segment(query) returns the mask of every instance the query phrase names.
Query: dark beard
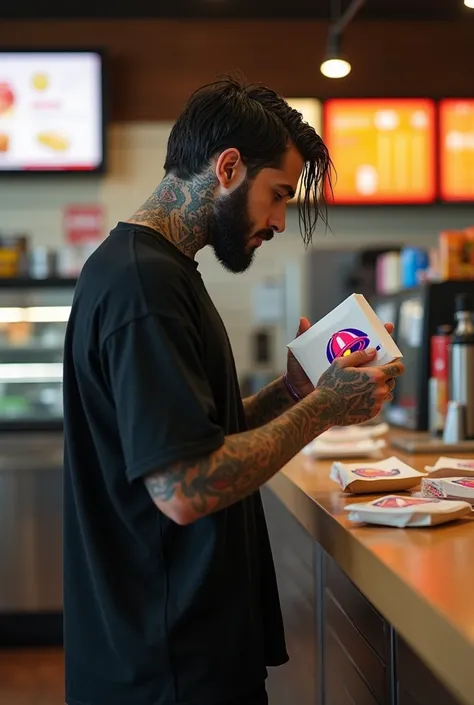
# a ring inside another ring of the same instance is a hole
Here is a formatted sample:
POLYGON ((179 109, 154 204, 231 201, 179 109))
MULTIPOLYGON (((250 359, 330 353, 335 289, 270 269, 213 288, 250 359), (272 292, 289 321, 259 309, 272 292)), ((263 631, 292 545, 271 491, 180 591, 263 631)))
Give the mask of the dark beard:
MULTIPOLYGON (((209 241, 214 250, 217 259, 227 270, 233 273, 240 273, 246 271, 252 263, 255 253, 255 249, 247 249, 247 245, 254 226, 251 221, 248 212, 249 182, 247 178, 237 189, 228 196, 217 199, 214 204, 214 211, 209 226, 209 241)), ((263 239, 270 239, 273 235, 273 231, 263 231, 261 235, 263 239)))

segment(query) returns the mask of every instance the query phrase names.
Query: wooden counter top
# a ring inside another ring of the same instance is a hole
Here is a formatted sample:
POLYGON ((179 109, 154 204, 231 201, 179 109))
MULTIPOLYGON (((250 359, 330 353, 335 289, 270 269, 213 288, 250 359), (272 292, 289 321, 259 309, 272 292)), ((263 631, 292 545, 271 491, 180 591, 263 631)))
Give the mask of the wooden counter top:
MULTIPOLYGON (((377 495, 344 495, 328 477, 332 461, 313 461, 300 454, 291 461, 267 484, 288 509, 339 565, 353 582, 448 688, 466 705, 474 705, 474 521, 472 517, 432 529, 355 526, 349 522, 343 505, 361 499, 374 499, 377 495)), ((396 456, 419 471, 434 463, 438 456, 426 455, 406 455, 388 445, 382 452, 382 457, 396 456)))

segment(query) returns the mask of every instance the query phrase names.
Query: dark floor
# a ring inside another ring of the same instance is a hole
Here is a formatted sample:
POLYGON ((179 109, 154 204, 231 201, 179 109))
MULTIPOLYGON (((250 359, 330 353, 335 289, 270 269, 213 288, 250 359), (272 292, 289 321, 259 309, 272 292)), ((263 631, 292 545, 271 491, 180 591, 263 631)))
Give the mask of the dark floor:
MULTIPOLYGON (((64 673, 63 652, 61 648, 51 648, 44 647, 32 649, 0 649, 0 705, 64 705, 64 673)), ((287 666, 280 669, 272 669, 267 684, 270 702, 274 705, 290 702, 294 705, 303 705, 303 701, 289 696, 288 688, 289 684, 285 676, 287 666)))
POLYGON ((5 705, 64 705, 63 660, 63 653, 61 648, 42 648, 40 649, 26 649, 0 650, 0 704, 5 705))

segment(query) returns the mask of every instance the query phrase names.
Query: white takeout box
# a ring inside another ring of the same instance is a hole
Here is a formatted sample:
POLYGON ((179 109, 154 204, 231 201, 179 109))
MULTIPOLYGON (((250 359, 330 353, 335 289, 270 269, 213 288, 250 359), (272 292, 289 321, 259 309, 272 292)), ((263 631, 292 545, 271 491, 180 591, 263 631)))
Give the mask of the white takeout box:
POLYGON ((441 456, 436 462, 434 466, 425 466, 425 470, 429 475, 431 477, 474 477, 474 459, 454 458, 451 457, 441 456))
POLYGON ((427 527, 456 520, 468 514, 472 514, 471 505, 464 501, 454 501, 442 499, 390 495, 368 502, 364 502, 349 504, 343 508, 349 513, 348 519, 352 522, 391 526, 400 528, 417 527, 427 527))
POLYGON ((375 462, 347 464, 337 461, 332 464, 330 471, 330 478, 340 486, 344 492, 356 494, 362 493, 366 494, 370 493, 406 491, 420 485, 423 475, 410 466, 404 463, 394 455, 383 460, 375 462))
POLYGON ((461 477, 436 478, 430 477, 422 479, 421 488, 421 497, 431 497, 455 500, 461 500, 469 502, 472 506, 474 503, 474 477, 461 477))
POLYGON ((359 350, 376 347, 377 355, 369 364, 373 366, 385 364, 403 356, 397 345, 363 295, 359 294, 352 294, 331 312, 304 333, 293 340, 288 346, 315 387, 322 374, 335 359, 359 350))

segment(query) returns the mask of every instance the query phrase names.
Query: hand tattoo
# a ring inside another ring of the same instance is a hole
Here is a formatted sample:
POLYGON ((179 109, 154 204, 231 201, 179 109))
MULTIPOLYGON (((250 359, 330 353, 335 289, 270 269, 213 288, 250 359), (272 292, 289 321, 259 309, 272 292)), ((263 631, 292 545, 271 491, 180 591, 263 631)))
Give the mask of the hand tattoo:
POLYGON ((370 419, 377 402, 373 396, 374 388, 374 380, 367 372, 354 368, 341 368, 337 364, 333 364, 324 372, 319 381, 317 387, 331 391, 337 398, 337 408, 336 421, 337 425, 348 425, 357 424, 370 419))

